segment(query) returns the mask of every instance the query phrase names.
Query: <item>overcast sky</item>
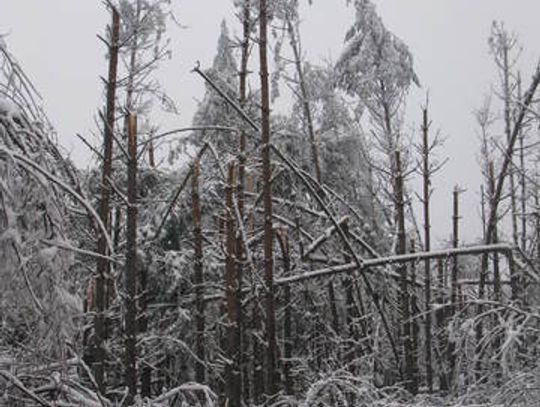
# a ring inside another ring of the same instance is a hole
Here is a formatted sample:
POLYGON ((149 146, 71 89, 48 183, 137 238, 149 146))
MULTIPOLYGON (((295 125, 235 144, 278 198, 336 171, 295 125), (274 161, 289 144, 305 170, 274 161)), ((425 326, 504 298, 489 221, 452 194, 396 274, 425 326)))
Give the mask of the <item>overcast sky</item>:
MULTIPOLYGON (((424 89, 412 91, 408 104, 407 126, 417 125, 420 114, 420 104, 429 89, 432 110, 433 128, 438 128, 447 139, 443 155, 451 160, 435 181, 434 234, 440 240, 450 235, 451 192, 455 183, 467 189, 463 196, 463 227, 466 241, 479 236, 479 186, 481 182, 477 162, 478 141, 473 113, 482 103, 484 96, 497 79, 488 51, 487 40, 492 20, 503 20, 507 28, 517 33, 524 48, 522 63, 525 86, 529 81, 531 70, 540 54, 540 0, 374 0, 387 27, 407 43, 414 56, 415 67, 424 89)), ((75 137, 76 133, 88 134, 96 129, 94 122, 95 114, 102 101, 102 87, 98 77, 106 71, 105 51, 95 33, 103 33, 108 17, 100 1, 48 0, 2 0, 0 16, 0 34, 7 34, 8 46, 42 94, 47 111, 59 134, 59 139, 78 165, 85 165, 90 155, 75 137)), ((197 101, 202 96, 203 88, 199 78, 188 72, 199 59, 203 67, 210 65, 214 53, 221 19, 226 18, 233 33, 238 31, 230 0, 172 0, 177 18, 185 27, 171 30, 174 56, 161 70, 161 82, 180 106, 181 116, 170 120, 175 127, 189 124, 197 101)), ((303 7, 303 43, 308 58, 315 62, 339 57, 345 31, 353 19, 353 8, 345 8, 345 0, 314 0, 312 7, 303 7)))

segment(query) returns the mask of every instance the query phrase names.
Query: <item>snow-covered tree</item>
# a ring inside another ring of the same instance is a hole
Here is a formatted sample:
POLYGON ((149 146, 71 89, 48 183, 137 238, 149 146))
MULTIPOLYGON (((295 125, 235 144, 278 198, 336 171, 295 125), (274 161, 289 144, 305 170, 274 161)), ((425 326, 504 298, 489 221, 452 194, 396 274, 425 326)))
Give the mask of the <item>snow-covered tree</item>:
POLYGON ((376 12, 375 5, 369 0, 355 0, 354 4, 356 17, 354 23, 345 36, 345 47, 336 65, 339 85, 351 95, 358 97, 360 105, 366 108, 381 138, 379 142, 384 150, 392 154, 395 149, 399 147, 401 110, 409 87, 413 84, 418 84, 418 79, 413 69, 413 57, 405 43, 385 27, 380 17, 376 12))

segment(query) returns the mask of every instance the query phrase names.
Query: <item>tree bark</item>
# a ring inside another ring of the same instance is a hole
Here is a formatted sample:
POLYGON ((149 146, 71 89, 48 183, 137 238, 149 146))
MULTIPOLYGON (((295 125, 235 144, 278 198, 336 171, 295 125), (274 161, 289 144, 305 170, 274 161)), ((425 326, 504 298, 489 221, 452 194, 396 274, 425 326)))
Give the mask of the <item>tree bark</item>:
POLYGON ((125 275, 125 284, 126 296, 125 305, 126 309, 125 320, 125 381, 128 388, 128 395, 126 399, 126 404, 131 406, 137 393, 137 350, 136 346, 137 338, 137 269, 138 265, 137 254, 137 118, 135 114, 130 113, 128 117, 128 151, 127 198, 128 202, 127 215, 127 245, 125 275))
MULTIPOLYGON (((423 110, 423 117, 422 132, 423 136, 422 153, 423 199, 422 197, 424 220, 424 251, 428 252, 431 250, 430 215, 430 210, 431 182, 430 177, 431 173, 429 157, 430 148, 429 147, 429 129, 428 110, 427 105, 423 110)), ((431 302, 431 268, 430 259, 424 259, 424 277, 425 311, 424 327, 426 344, 425 347, 425 363, 427 387, 429 392, 433 392, 433 375, 432 352, 432 325, 431 302)))
POLYGON ((446 300, 444 295, 446 288, 445 267, 444 269, 443 259, 439 258, 437 262, 438 280, 438 290, 439 288, 438 302, 441 308, 436 311, 436 320, 438 335, 439 363, 439 391, 447 391, 449 387, 447 367, 445 363, 444 353, 444 349, 446 349, 446 337, 444 333, 444 327, 446 318, 445 315, 446 313, 442 307, 444 306, 446 300))
MULTIPOLYGON (((245 109, 247 101, 247 82, 249 55, 250 36, 251 28, 251 0, 244 0, 243 7, 242 17, 243 37, 241 47, 241 59, 239 75, 239 103, 241 108, 245 109)), ((246 258, 241 236, 238 236, 236 245, 237 263, 237 300, 239 304, 237 322, 238 335, 239 341, 239 347, 248 346, 248 340, 244 333, 244 312, 242 306, 242 295, 244 266, 246 258)), ((238 162, 239 162, 237 191, 238 203, 238 208, 242 222, 244 221, 245 194, 246 174, 246 163, 247 159, 246 155, 247 141, 246 131, 243 128, 240 133, 238 162)), ((247 400, 249 397, 249 383, 244 352, 239 352, 238 359, 239 368, 245 377, 243 380, 243 392, 242 397, 247 400)))
POLYGON ((523 97, 523 101, 520 100, 519 107, 519 111, 514 124, 503 158, 503 163, 496 179, 493 197, 493 202, 490 208, 487 224, 486 239, 486 243, 491 243, 497 223, 497 218, 498 206, 500 203, 505 180, 513 157, 514 147, 522 127, 526 115, 533 100, 534 95, 540 83, 540 65, 538 65, 534 74, 530 87, 523 97))
POLYGON ((291 47, 293 51, 295 67, 297 72, 300 91, 301 101, 302 108, 306 127, 307 127, 311 150, 312 162, 313 168, 315 173, 315 177, 318 183, 321 183, 322 177, 319 155, 315 134, 309 97, 305 83, 299 46, 299 40, 296 35, 296 30, 288 14, 286 17, 287 28, 289 35, 291 47))
MULTIPOLYGON (((411 272, 411 279, 412 283, 410 299, 410 311, 411 319, 409 325, 409 331, 410 331, 412 354, 414 379, 417 384, 418 387, 421 380, 418 362, 419 348, 419 327, 417 319, 417 315, 419 314, 418 299, 416 287, 415 283, 417 279, 416 262, 412 262, 410 266, 411 272)), ((410 242, 410 253, 416 253, 416 243, 413 237, 410 242)))
POLYGON ((238 318, 239 303, 237 296, 237 278, 236 247, 234 213, 234 205, 233 196, 235 192, 235 163, 231 162, 228 169, 228 177, 226 191, 226 204, 227 208, 226 221, 226 259, 225 282, 226 298, 227 320, 227 338, 228 346, 227 353, 228 359, 226 381, 226 396, 228 401, 228 405, 235 406, 241 406, 242 386, 240 367, 238 360, 240 353, 239 341, 238 318))
MULTIPOLYGON (((458 308, 458 278, 459 270, 458 257, 453 255, 452 260, 451 283, 451 293, 450 298, 452 318, 457 318, 458 308)), ((453 192, 453 209, 452 222, 453 226, 452 245, 453 249, 457 249, 459 244, 459 187, 456 185, 453 192)), ((454 339, 449 338, 448 343, 448 352, 450 376, 449 381, 455 390, 456 380, 456 354, 455 356, 456 348, 454 339)))
POLYGON ((191 190, 192 214, 194 223, 193 228, 194 250, 194 274, 195 296, 195 306, 196 310, 195 327, 196 332, 195 337, 195 341, 196 355, 200 362, 197 363, 195 371, 196 375, 196 382, 201 383, 206 383, 205 354, 205 309, 204 296, 203 253, 203 242, 201 212, 201 205, 199 192, 200 162, 197 158, 193 164, 193 171, 191 181, 191 190))
MULTIPOLYGON (((484 305, 481 303, 485 296, 485 289, 487 277, 488 265, 489 258, 487 253, 483 253, 481 260, 478 291, 478 297, 480 301, 476 310, 477 315, 482 315, 484 311, 484 305)), ((476 344, 475 360, 476 381, 481 380, 482 376, 482 355, 481 346, 483 335, 483 321, 481 318, 477 324, 475 330, 475 340, 476 344)), ((486 217, 485 193, 483 185, 481 188, 481 206, 482 212, 483 234, 484 240, 488 239, 486 233, 487 232, 486 217)))
MULTIPOLYGON (((418 384, 414 376, 414 365, 412 349, 412 342, 410 324, 410 302, 408 289, 407 272, 407 265, 404 264, 399 266, 398 271, 400 278, 400 309, 402 340, 402 350, 403 354, 402 365, 402 372, 405 382, 406 389, 413 394, 416 394, 418 390, 418 384)), ((395 151, 395 169, 394 196, 396 208, 396 216, 398 236, 397 254, 405 254, 407 249, 406 234, 405 228, 404 191, 402 169, 401 159, 399 151, 395 151)))
POLYGON ((260 9, 259 20, 259 48, 261 91, 262 168, 263 186, 264 216, 264 262, 266 293, 266 339, 268 344, 266 354, 266 393, 270 396, 277 392, 276 355, 275 319, 273 260, 272 192, 272 173, 270 151, 270 111, 268 69, 267 46, 268 13, 266 0, 259 0, 260 9))
MULTIPOLYGON (((291 372, 292 362, 291 364, 293 347, 292 326, 292 303, 291 287, 288 284, 284 289, 284 311, 283 334, 283 352, 284 350, 283 371, 285 391, 287 395, 293 395, 294 385, 291 372)), ((278 242, 279 242, 281 249, 283 261, 284 275, 289 275, 291 270, 291 265, 288 228, 283 227, 277 231, 278 242)))
MULTIPOLYGON (((106 108, 104 128, 104 140, 103 163, 101 185, 101 196, 99 210, 100 219, 108 233, 110 230, 110 203, 111 189, 109 181, 112 173, 113 135, 115 123, 115 106, 117 82, 117 75, 119 44, 120 17, 116 9, 112 7, 112 22, 110 35, 108 76, 106 96, 106 108)), ((104 394, 105 388, 105 352, 104 348, 105 332, 105 318, 104 314, 106 303, 105 289, 109 278, 110 265, 107 259, 103 257, 97 260, 96 297, 96 312, 94 320, 94 336, 95 344, 94 367, 94 375, 99 391, 104 394)), ((106 235, 100 230, 97 245, 97 252, 104 256, 108 255, 106 235)))

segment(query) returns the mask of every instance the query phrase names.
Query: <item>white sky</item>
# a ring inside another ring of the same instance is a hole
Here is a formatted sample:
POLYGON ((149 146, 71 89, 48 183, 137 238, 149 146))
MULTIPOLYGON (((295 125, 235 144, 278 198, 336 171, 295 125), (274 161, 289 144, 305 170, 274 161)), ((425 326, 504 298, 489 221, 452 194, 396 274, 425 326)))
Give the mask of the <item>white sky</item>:
MULTIPOLYGON (((540 1, 532 0, 374 0, 386 25, 408 45, 415 58, 415 67, 424 89, 412 92, 408 104, 407 127, 419 123, 420 105, 429 89, 434 129, 440 129, 447 141, 441 156, 451 158, 449 163, 434 182, 435 189, 433 214, 434 236, 443 240, 450 235, 451 191, 456 183, 468 190, 463 196, 463 226, 465 241, 480 236, 479 208, 479 186, 481 182, 476 157, 478 146, 475 123, 472 112, 480 106, 486 93, 497 79, 488 51, 487 40, 492 20, 503 20, 507 28, 517 33, 524 48, 522 59, 525 87, 528 82, 531 70, 540 54, 540 23, 540 1)), ((88 152, 75 137, 75 133, 88 134, 95 130, 94 117, 102 102, 102 88, 99 78, 106 70, 105 51, 95 33, 103 33, 108 17, 100 1, 48 0, 2 0, 0 16, 0 34, 6 34, 9 47, 42 94, 48 114, 58 130, 60 140, 78 165, 84 166, 88 160, 88 152)), ((214 54, 221 19, 227 18, 231 31, 239 32, 232 13, 231 0, 173 0, 178 20, 187 28, 171 30, 174 57, 161 69, 162 83, 180 106, 181 116, 171 120, 171 125, 177 127, 189 124, 195 107, 195 100, 202 97, 203 87, 199 78, 189 72, 198 59, 204 68, 210 64, 214 54)), ((345 8, 345 0, 315 0, 312 7, 303 7, 303 44, 307 56, 314 62, 339 56, 344 34, 353 18, 353 8, 345 8)))

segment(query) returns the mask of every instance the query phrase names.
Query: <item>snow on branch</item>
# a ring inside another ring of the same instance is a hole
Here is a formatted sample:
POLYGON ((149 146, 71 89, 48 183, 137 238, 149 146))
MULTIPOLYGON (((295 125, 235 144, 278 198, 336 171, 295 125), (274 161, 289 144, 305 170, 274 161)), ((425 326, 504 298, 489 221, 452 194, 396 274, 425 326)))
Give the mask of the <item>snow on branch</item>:
POLYGON ((90 202, 83 197, 63 181, 43 168, 32 160, 23 155, 10 150, 0 145, 0 155, 4 155, 13 159, 20 165, 36 176, 36 178, 39 173, 51 182, 59 187, 70 195, 86 209, 89 215, 91 215, 104 235, 111 254, 114 254, 114 247, 106 228, 90 202))
MULTIPOLYGON (((513 246, 505 243, 475 246, 461 248, 427 252, 421 252, 369 259, 363 261, 362 265, 364 270, 375 267, 386 266, 399 263, 416 262, 423 259, 427 259, 448 258, 460 255, 471 255, 496 252, 507 254, 513 250, 513 246)), ((293 276, 281 278, 276 280, 276 285, 287 285, 304 281, 316 278, 325 277, 357 270, 358 266, 356 262, 351 262, 344 264, 325 268, 293 276)))
MULTIPOLYGON (((323 232, 321 236, 314 240, 306 249, 304 254, 305 258, 315 251, 337 231, 336 225, 332 225, 323 232)), ((338 220, 337 225, 341 226, 348 222, 350 217, 345 216, 338 220)))

